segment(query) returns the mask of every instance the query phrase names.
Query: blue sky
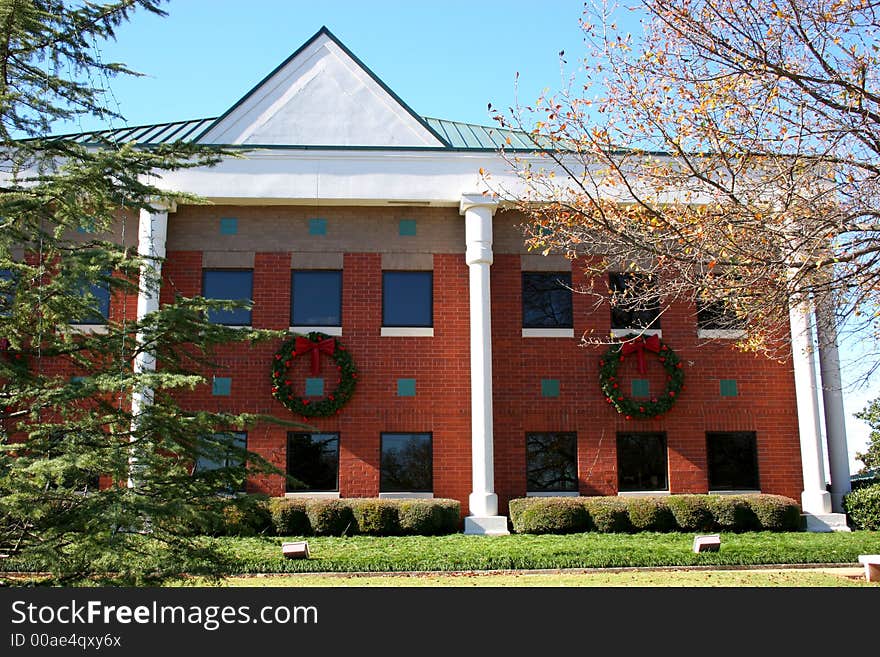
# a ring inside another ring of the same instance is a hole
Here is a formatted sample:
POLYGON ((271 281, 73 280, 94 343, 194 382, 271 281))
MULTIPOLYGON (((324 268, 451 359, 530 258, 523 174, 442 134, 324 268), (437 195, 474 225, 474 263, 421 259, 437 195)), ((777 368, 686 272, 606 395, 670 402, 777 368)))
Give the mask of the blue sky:
MULTIPOLYGON (((324 25, 418 114, 466 122, 492 124, 486 104, 505 109, 517 103, 529 105, 546 89, 559 90, 566 78, 583 66, 584 43, 579 24, 584 0, 509 0, 490 2, 483 0, 447 0, 443 2, 412 0, 173 0, 165 6, 169 15, 163 19, 140 13, 118 31, 118 41, 102 45, 103 61, 122 61, 145 77, 111 79, 106 101, 127 118, 113 127, 209 117, 221 114, 324 25), (567 63, 562 71, 558 53, 564 50, 567 63)), ((871 386, 847 391, 845 399, 851 453, 863 449, 869 431, 865 423, 851 416, 880 394, 877 376, 871 386)), ((855 381, 863 372, 858 363, 859 347, 845 344, 842 353, 850 358, 843 368, 844 380, 855 381)), ((56 133, 108 127, 85 119, 77 123, 57 126, 56 133)), ((621 24, 622 29, 639 32, 638 15, 632 15, 621 24)))

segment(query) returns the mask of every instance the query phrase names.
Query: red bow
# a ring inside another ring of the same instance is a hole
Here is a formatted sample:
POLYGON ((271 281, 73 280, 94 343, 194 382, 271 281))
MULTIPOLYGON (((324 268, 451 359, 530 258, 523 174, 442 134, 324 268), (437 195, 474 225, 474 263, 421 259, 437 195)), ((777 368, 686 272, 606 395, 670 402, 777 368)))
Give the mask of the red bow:
POLYGON ((646 338, 642 337, 632 341, 623 343, 621 349, 621 354, 625 356, 634 353, 637 355, 638 365, 638 371, 641 375, 646 373, 645 357, 644 352, 649 351, 655 353, 659 353, 661 349, 660 339, 657 335, 653 335, 646 338))
POLYGON ((298 356, 311 352, 311 373, 313 377, 319 373, 320 365, 319 361, 321 352, 330 356, 334 353, 336 344, 334 338, 328 338, 318 342, 314 342, 305 337, 296 337, 294 355, 298 356))

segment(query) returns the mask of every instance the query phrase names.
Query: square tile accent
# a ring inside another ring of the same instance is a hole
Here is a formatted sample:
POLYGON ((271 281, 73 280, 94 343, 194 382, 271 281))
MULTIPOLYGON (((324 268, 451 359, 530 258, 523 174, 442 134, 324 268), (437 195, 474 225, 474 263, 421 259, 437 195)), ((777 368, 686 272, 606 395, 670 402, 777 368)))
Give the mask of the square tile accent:
POLYGON ((324 379, 319 377, 314 378, 305 378, 305 396, 314 397, 319 397, 324 395, 324 379))
POLYGON ((319 235, 321 236, 326 235, 327 227, 327 220, 323 218, 309 218, 309 227, 308 229, 309 235, 319 235))
POLYGON ((738 396, 738 390, 737 381, 732 379, 720 379, 720 395, 723 397, 734 397, 738 396))
POLYGON ((212 395, 217 396, 231 396, 231 378, 227 377, 213 377, 212 388, 212 395))
POLYGON ((541 379, 541 393, 542 397, 559 397, 560 391, 560 382, 556 379, 541 379))
POLYGON ((416 379, 412 378, 401 378, 397 380, 397 396, 402 397, 416 397, 416 379))
POLYGON ((416 220, 412 219, 403 219, 399 221, 399 236, 416 236, 417 232, 417 224, 416 220))
POLYGON ((87 217, 82 219, 76 229, 77 233, 86 234, 95 232, 95 219, 92 217, 87 217))
POLYGON ((225 235, 234 235, 238 234, 238 222, 237 218, 227 217, 220 218, 220 234, 225 235))
POLYGON ((633 397, 650 397, 650 392, 649 381, 642 379, 633 379, 631 383, 631 393, 633 397))
POLYGON ((72 384, 81 384, 85 381, 85 377, 81 376, 72 376, 70 380, 72 384))

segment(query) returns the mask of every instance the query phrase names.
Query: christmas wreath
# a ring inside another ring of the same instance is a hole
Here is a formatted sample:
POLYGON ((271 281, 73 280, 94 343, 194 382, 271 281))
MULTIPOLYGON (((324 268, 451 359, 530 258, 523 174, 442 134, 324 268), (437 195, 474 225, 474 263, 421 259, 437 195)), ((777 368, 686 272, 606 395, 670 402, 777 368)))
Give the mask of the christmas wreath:
POLYGON ((272 369, 272 394, 280 403, 293 412, 302 416, 315 417, 330 416, 339 411, 352 396, 357 380, 357 370, 351 356, 337 339, 318 332, 311 332, 307 336, 297 335, 284 343, 275 354, 272 369), (293 387, 294 383, 288 374, 289 369, 297 357, 310 355, 310 371, 313 377, 320 373, 320 359, 322 354, 330 356, 334 361, 340 376, 339 385, 321 400, 310 400, 295 393, 293 387))
POLYGON ((655 335, 647 337, 630 334, 625 337, 622 342, 611 345, 602 358, 599 372, 601 388, 606 397, 607 402, 628 419, 654 417, 669 411, 683 387, 684 375, 682 362, 675 353, 655 335), (643 400, 633 399, 623 394, 617 375, 619 365, 630 355, 635 355, 638 360, 639 373, 645 373, 645 353, 655 353, 666 372, 666 388, 662 394, 643 400))

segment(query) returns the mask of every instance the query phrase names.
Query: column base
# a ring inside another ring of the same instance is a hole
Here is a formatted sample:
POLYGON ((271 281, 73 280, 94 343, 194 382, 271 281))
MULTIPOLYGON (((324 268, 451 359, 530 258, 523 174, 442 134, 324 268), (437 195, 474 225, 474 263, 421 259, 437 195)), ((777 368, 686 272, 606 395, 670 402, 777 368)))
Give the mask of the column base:
POLYGON ((804 490, 801 495, 801 506, 804 514, 813 515, 821 515, 830 514, 832 511, 831 496, 829 492, 822 490, 814 490, 808 491, 804 490))
POLYGON ((507 516, 467 516, 464 520, 464 534, 469 535, 505 535, 509 534, 507 520, 507 516))
POLYGON ((469 510, 472 515, 476 517, 495 517, 498 513, 498 498, 495 493, 481 492, 472 492, 469 496, 469 510))
POLYGON ((806 513, 801 516, 805 519, 807 532, 850 532, 851 530, 847 523, 846 514, 840 513, 814 514, 806 513))

